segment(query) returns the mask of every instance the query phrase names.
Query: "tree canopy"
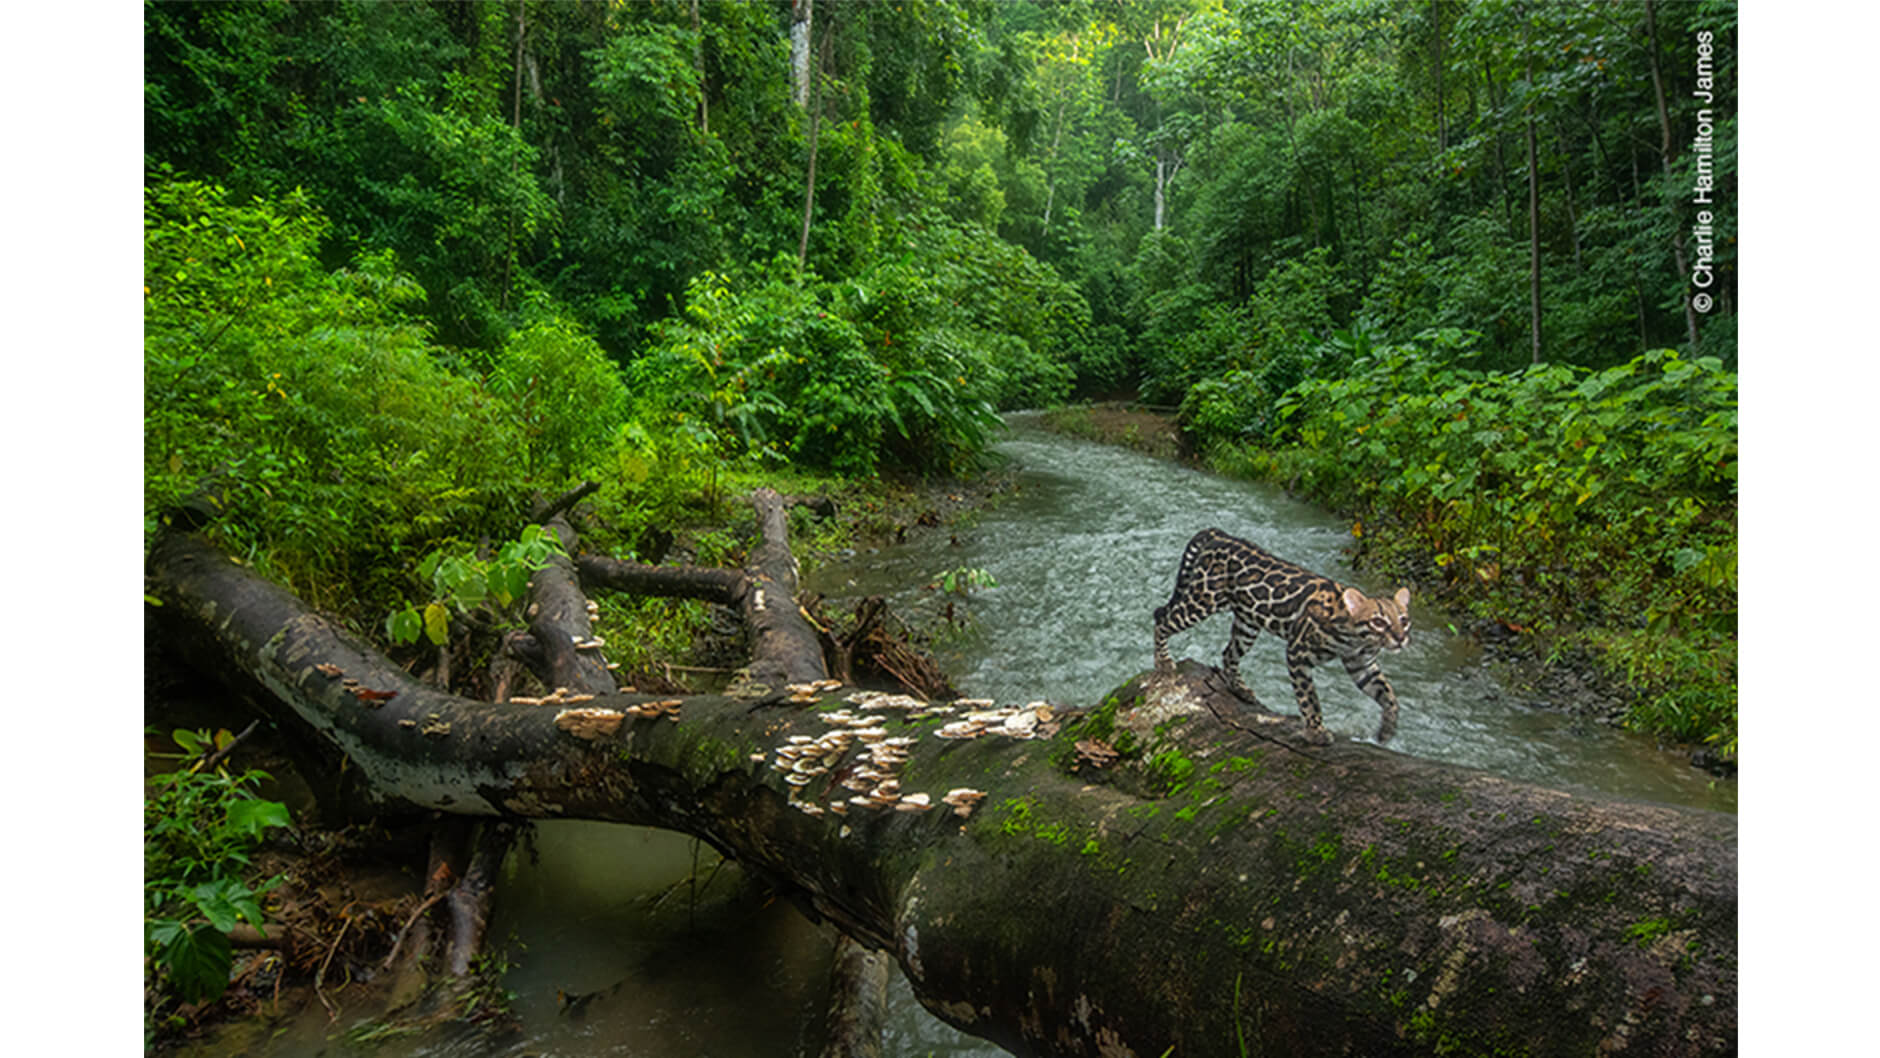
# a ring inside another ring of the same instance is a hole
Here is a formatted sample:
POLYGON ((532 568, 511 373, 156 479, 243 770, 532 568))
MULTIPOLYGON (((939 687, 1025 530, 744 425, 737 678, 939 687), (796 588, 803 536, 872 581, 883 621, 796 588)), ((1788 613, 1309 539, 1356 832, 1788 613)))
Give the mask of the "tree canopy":
POLYGON ((1450 585, 1515 624, 1617 624, 1597 645, 1654 695, 1655 713, 1683 737, 1732 728, 1735 594, 1735 4, 1531 4, 1503 0, 1147 0, 822 2, 176 3, 145 3, 146 521, 218 480, 230 534, 317 600, 385 593, 375 558, 505 526, 524 485, 554 491, 591 472, 633 536, 733 465, 842 474, 945 473, 972 465, 1000 410, 1120 394, 1175 408, 1194 449, 1221 466, 1306 482, 1393 543, 1432 556, 1450 585), (1564 571, 1617 557, 1581 613, 1531 606, 1564 571), (1368 495, 1341 445, 1360 448, 1384 490, 1368 495), (1601 407, 1581 418, 1539 412, 1588 400, 1601 407), (1449 420, 1393 414, 1400 397, 1449 420))

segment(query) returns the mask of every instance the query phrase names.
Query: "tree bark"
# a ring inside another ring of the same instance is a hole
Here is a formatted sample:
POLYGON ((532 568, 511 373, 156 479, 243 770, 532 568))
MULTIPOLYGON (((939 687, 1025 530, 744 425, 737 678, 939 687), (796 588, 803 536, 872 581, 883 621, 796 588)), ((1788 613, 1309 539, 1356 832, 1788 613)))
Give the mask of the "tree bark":
POLYGON ((1568 223, 1576 274, 1583 276, 1585 272, 1581 237, 1578 231, 1578 213, 1572 167, 1572 159, 1562 127, 1557 121, 1554 126, 1557 153, 1560 161, 1568 223))
POLYGON ((538 523, 546 523, 557 515, 570 509, 582 499, 599 490, 601 483, 593 481, 585 481, 581 484, 541 506, 531 516, 531 521, 538 523))
MULTIPOLYGON (((474 703, 421 686, 345 630, 193 536, 169 536, 150 555, 154 614, 202 663, 248 689, 290 728, 327 742, 384 802, 474 816, 588 818, 669 828, 697 836, 864 945, 893 954, 923 1005, 946 1021, 1022 1055, 1366 1054, 1719 1055, 1736 1053, 1736 838, 1734 817, 1539 788, 1358 743, 1312 747, 1295 719, 1254 713, 1201 666, 1132 681, 1086 715, 1030 711, 1030 724, 972 738, 938 737, 944 718, 884 720, 887 735, 907 738, 893 808, 850 803, 843 780, 862 780, 863 742, 809 757, 800 748, 837 730, 830 709, 862 710, 846 691, 693 696, 655 706, 648 695, 616 694, 554 707, 474 703), (950 790, 985 794, 964 816, 939 803, 950 790)), ((793 572, 761 577, 771 619, 795 617, 793 572)), ((780 674, 806 659, 784 638, 757 637, 780 674)))
POLYGON ((691 24, 694 35, 694 62, 699 76, 700 94, 698 109, 699 128, 701 135, 709 135, 709 93, 708 74, 704 56, 703 41, 704 37, 700 15, 699 0, 691 0, 690 7, 691 24))
POLYGON ((808 146, 802 228, 799 249, 799 268, 805 267, 814 211, 816 168, 819 140, 820 110, 820 72, 812 56, 811 37, 813 0, 794 0, 792 32, 792 56, 793 74, 797 79, 795 89, 797 104, 807 110, 809 118, 808 146))
POLYGON ((484 823, 477 828, 465 872, 446 898, 450 913, 446 966, 452 975, 461 977, 470 974, 475 957, 481 953, 488 922, 490 906, 503 861, 516 836, 516 827, 508 823, 484 823))
POLYGON ((760 488, 753 495, 752 502, 757 514, 761 541, 748 557, 745 573, 748 586, 739 603, 744 622, 751 635, 750 689, 755 693, 768 693, 788 684, 818 680, 827 676, 821 641, 803 613, 798 602, 799 565, 789 547, 784 499, 772 489, 760 488))
POLYGON ((685 566, 652 566, 600 556, 583 554, 573 559, 583 584, 644 596, 691 598, 728 605, 737 605, 747 588, 748 578, 736 570, 685 566))
POLYGON ((813 0, 792 0, 791 46, 792 100, 798 107, 806 109, 810 106, 811 50, 811 32, 813 25, 813 0))
POLYGON ((1446 119, 1444 77, 1446 63, 1443 47, 1446 36, 1439 0, 1430 0, 1430 9, 1434 55, 1433 66, 1436 95, 1436 119, 1439 156, 1447 152, 1447 123, 1446 119))
MULTIPOLYGON (((586 645, 593 641, 591 620, 572 559, 557 554, 531 577, 526 608, 530 623, 529 633, 541 650, 541 679, 548 688, 566 688, 578 693, 607 694, 618 689, 600 649, 586 645)), ((566 551, 572 552, 578 539, 569 523, 559 513, 544 525, 556 533, 566 551)))
POLYGON ((883 1058, 882 1029, 886 1011, 886 991, 890 962, 884 953, 867 948, 844 936, 836 946, 831 976, 828 1038, 820 1058, 883 1058))

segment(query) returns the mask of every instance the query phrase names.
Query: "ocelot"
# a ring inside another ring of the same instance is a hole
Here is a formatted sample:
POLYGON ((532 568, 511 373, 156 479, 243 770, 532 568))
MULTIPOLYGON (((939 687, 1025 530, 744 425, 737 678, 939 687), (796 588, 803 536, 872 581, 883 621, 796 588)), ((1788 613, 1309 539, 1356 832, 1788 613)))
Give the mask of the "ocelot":
POLYGON ((1395 733, 1399 709, 1395 693, 1374 660, 1381 649, 1398 650, 1407 644, 1410 629, 1408 588, 1400 588, 1391 598, 1375 598, 1284 561, 1253 544, 1212 528, 1197 533, 1185 547, 1170 602, 1154 611, 1154 654, 1157 671, 1172 671, 1167 638, 1230 606, 1234 614, 1232 632, 1222 656, 1221 671, 1247 700, 1255 700, 1239 676, 1239 661, 1260 630, 1273 632, 1285 641, 1287 665, 1299 709, 1311 739, 1321 744, 1331 741, 1323 727, 1321 711, 1310 668, 1337 656, 1360 689, 1377 701, 1382 713, 1376 741, 1388 741, 1395 733))

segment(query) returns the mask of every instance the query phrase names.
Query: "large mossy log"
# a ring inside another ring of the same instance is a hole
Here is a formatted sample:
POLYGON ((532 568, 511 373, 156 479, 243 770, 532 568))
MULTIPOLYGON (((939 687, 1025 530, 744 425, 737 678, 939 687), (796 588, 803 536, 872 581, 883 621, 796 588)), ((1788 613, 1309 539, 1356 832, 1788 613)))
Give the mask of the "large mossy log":
POLYGON ((920 1001, 944 1020, 1023 1055, 1733 1054, 1736 1044, 1736 838, 1734 817, 1543 789, 1354 743, 1311 747, 1293 719, 1254 715, 1200 667, 1131 682, 1082 716, 1044 717, 1029 737, 937 738, 946 717, 884 720, 888 736, 913 738, 895 771, 902 794, 970 788, 987 793, 971 816, 846 804, 860 744, 802 787, 774 767, 782 748, 825 735, 849 690, 820 692, 813 699, 696 695, 648 720, 627 714, 653 696, 605 695, 569 706, 489 705, 424 688, 334 623, 191 536, 166 538, 150 559, 158 616, 203 662, 251 687, 274 716, 327 742, 382 800, 461 814, 612 820, 696 834, 864 944, 895 955, 920 1001))

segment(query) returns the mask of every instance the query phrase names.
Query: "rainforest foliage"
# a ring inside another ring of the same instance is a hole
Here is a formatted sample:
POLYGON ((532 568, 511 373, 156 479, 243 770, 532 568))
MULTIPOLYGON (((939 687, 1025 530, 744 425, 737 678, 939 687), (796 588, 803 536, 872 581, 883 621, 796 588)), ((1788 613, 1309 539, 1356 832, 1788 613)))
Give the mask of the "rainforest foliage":
POLYGON ((1736 14, 1734 3, 1469 0, 904 0, 145 3, 146 528, 188 505, 215 507, 223 542, 312 600, 380 627, 387 612, 437 601, 412 573, 429 556, 515 538, 527 498, 591 476, 622 539, 684 519, 739 473, 934 474, 970 467, 1004 409, 1129 393, 1179 410, 1188 436, 1219 463, 1275 476, 1359 517, 1369 546, 1433 554, 1441 576, 1511 622, 1581 628, 1652 694, 1639 722, 1734 743, 1736 14), (1689 306, 1702 268, 1709 311, 1689 306))

